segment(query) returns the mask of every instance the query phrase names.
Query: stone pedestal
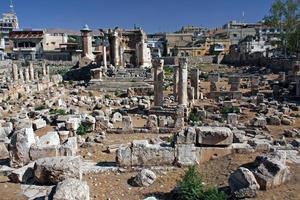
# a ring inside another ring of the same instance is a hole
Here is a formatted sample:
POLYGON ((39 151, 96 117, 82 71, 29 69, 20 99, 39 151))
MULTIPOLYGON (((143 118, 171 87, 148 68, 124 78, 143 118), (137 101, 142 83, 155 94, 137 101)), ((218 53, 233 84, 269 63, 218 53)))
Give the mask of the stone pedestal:
POLYGON ((187 85, 188 87, 188 62, 187 58, 180 58, 179 61, 180 62, 179 69, 179 75, 178 92, 178 101, 180 105, 182 105, 187 106, 188 104, 187 85))
POLYGON ((257 105, 258 105, 264 102, 264 95, 265 94, 259 93, 257 95, 257 105))
POLYGON ((163 68, 164 64, 164 60, 160 59, 158 60, 154 60, 153 64, 154 70, 154 106, 163 106, 164 97, 163 93, 164 87, 163 89, 164 81, 164 72, 163 68))

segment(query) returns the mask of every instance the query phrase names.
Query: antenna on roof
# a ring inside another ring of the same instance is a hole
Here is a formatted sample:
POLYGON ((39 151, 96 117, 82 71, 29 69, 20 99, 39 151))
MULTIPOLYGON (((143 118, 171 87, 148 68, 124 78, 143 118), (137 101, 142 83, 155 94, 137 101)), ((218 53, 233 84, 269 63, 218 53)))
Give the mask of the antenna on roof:
POLYGON ((10 0, 10 5, 11 13, 15 13, 13 4, 13 0, 10 0))

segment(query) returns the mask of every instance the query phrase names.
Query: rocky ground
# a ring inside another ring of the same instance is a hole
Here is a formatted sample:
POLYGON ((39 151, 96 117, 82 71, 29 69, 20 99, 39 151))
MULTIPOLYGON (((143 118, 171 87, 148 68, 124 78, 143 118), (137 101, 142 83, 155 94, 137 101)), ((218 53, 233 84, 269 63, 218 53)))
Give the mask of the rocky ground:
MULTIPOLYGON (((225 75, 236 73, 241 70, 222 66, 202 66, 203 78, 199 83, 205 99, 195 101, 191 109, 202 120, 195 121, 187 118, 182 131, 170 129, 164 133, 156 132, 158 118, 154 120, 148 112, 152 105, 153 97, 149 96, 141 96, 123 97, 119 94, 109 92, 87 91, 83 83, 61 83, 49 89, 33 94, 24 94, 15 99, 8 99, 0 101, 0 150, 1 154, 0 173, 0 199, 34 199, 40 197, 54 195, 53 199, 60 200, 63 193, 69 199, 87 199, 88 195, 91 199, 108 200, 129 199, 138 200, 153 196, 159 199, 172 199, 171 193, 183 176, 188 167, 175 165, 164 166, 159 164, 148 168, 152 171, 147 173, 147 180, 143 180, 141 184, 148 184, 141 187, 134 186, 132 181, 138 182, 136 177, 144 166, 119 166, 120 162, 115 160, 121 156, 117 153, 121 148, 133 147, 137 141, 146 140, 153 145, 160 145, 161 149, 171 146, 172 142, 178 145, 183 145, 178 141, 183 138, 186 144, 191 132, 198 138, 201 127, 220 127, 225 130, 229 129, 230 135, 220 145, 224 150, 230 148, 232 153, 223 156, 216 153, 208 158, 208 162, 201 162, 197 166, 206 187, 213 186, 225 191, 230 195, 230 189, 234 188, 229 180, 232 174, 236 172, 241 166, 251 169, 248 164, 254 162, 258 156, 275 151, 280 151, 284 153, 284 157, 268 158, 261 162, 259 166, 249 173, 263 174, 270 169, 279 168, 270 178, 279 177, 279 184, 271 183, 272 187, 262 190, 255 188, 258 183, 251 183, 251 192, 255 191, 254 199, 288 199, 295 200, 300 199, 300 157, 299 153, 300 143, 300 108, 296 103, 278 101, 268 94, 273 91, 269 82, 278 80, 278 75, 272 74, 267 74, 261 77, 260 91, 264 91, 265 97, 262 103, 257 103, 257 94, 247 95, 251 91, 249 87, 241 87, 242 99, 233 101, 223 100, 217 101, 207 98, 210 88, 210 83, 206 77, 212 72, 219 72, 221 77, 217 84, 218 90, 227 91, 231 88, 225 75), (18 168, 27 166, 25 172, 18 168), (183 129, 194 126, 196 130, 188 129, 183 129), (269 169, 265 161, 272 165, 269 169), (229 106, 229 111, 224 113, 229 106), (51 157, 48 161, 45 157, 51 157), (79 165, 82 169, 78 171, 79 165), (266 171, 257 172, 262 169, 266 171), (231 141, 227 144, 231 136, 231 141)), ((176 104, 172 96, 172 86, 165 90, 165 104, 171 107, 176 104)), ((176 120, 170 117, 162 120, 167 128, 171 124, 176 124, 176 120)), ((243 79, 241 85, 249 85, 249 80, 243 79)))

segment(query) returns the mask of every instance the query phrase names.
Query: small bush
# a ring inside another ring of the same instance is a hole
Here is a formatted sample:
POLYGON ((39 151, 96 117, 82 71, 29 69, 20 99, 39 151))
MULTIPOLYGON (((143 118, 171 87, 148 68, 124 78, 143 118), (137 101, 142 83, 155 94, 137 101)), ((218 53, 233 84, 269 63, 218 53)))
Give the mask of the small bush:
POLYGON ((111 99, 111 95, 107 94, 103 97, 106 99, 111 99))
POLYGON ((200 175, 195 166, 191 166, 188 170, 182 180, 179 184, 178 186, 178 190, 176 198, 178 200, 225 200, 227 199, 227 195, 223 192, 219 192, 217 188, 213 188, 205 189, 204 185, 203 184, 202 179, 200 175))
POLYGON ((55 115, 67 115, 68 114, 65 110, 61 109, 52 109, 51 111, 50 109, 50 114, 55 115))
POLYGON ((227 115, 230 113, 240 113, 240 108, 238 107, 224 107, 222 111, 222 114, 227 115))
POLYGON ((164 67, 164 72, 166 76, 170 76, 173 75, 174 71, 175 70, 171 67, 167 66, 164 67))
POLYGON ((194 123, 198 122, 202 120, 202 118, 198 112, 197 113, 197 109, 193 109, 190 114, 189 117, 189 121, 192 121, 194 123))
POLYGON ((91 127, 87 125, 81 124, 80 125, 77 130, 76 133, 78 135, 82 135, 80 136, 86 135, 89 131, 91 127))

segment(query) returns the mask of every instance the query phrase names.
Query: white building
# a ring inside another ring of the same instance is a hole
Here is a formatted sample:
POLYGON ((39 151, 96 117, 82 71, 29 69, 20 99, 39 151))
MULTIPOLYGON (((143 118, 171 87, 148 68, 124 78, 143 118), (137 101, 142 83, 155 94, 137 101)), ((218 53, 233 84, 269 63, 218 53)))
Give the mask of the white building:
POLYGON ((4 54, 5 56, 4 52, 5 48, 5 43, 4 38, 0 38, 0 61, 3 60, 4 60, 4 54))
POLYGON ((264 38, 249 36, 242 41, 241 41, 239 45, 240 53, 245 54, 251 54, 258 53, 262 53, 263 56, 271 56, 267 54, 269 51, 276 48, 276 46, 274 46, 269 42, 262 39, 264 38))

